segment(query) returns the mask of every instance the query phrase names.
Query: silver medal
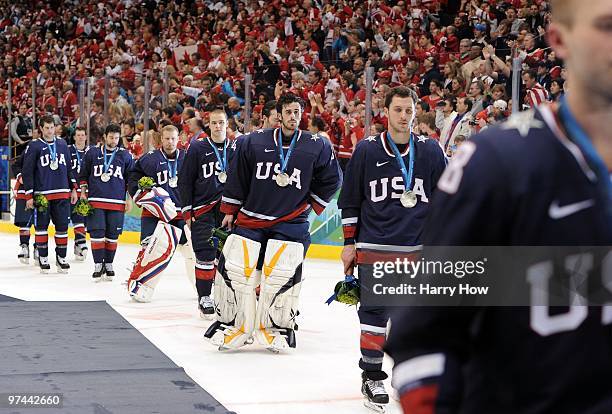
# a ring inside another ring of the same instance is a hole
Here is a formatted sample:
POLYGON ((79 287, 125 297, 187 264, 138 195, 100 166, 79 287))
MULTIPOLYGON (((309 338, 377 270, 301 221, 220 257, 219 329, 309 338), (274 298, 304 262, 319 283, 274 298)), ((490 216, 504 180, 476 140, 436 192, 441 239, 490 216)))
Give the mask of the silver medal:
POLYGON ((279 185, 281 187, 287 187, 290 181, 289 175, 284 172, 280 172, 276 177, 275 180, 278 186, 279 185))
POLYGON ((400 198, 400 201, 403 207, 408 208, 412 208, 416 206, 417 202, 417 197, 415 193, 409 190, 405 190, 402 194, 400 198))
POLYGON ((53 170, 57 170, 59 166, 59 163, 57 159, 55 159, 50 162, 50 168, 53 170))
POLYGON ((178 184, 178 177, 174 176, 169 178, 169 186, 173 188, 176 188, 178 184))
POLYGON ((103 173, 101 176, 102 183, 103 182, 109 182, 111 178, 111 175, 108 173, 103 173))
POLYGON ((220 183, 224 184, 227 180, 227 173, 225 171, 221 171, 218 176, 218 179, 220 183))

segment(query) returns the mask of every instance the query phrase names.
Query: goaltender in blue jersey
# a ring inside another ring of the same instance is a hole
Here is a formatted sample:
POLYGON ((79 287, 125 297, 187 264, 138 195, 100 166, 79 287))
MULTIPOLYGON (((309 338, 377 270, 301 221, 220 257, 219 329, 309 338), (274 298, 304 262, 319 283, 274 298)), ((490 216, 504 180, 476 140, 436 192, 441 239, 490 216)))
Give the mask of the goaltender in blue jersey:
POLYGON ((329 141, 322 137, 298 129, 305 104, 298 96, 288 94, 280 97, 276 105, 282 128, 259 130, 240 138, 238 152, 230 166, 230 173, 223 193, 221 211, 226 214, 223 224, 234 229, 224 246, 219 262, 215 283, 215 299, 217 319, 205 334, 219 349, 236 348, 244 345, 252 336, 272 351, 295 346, 295 334, 298 299, 302 278, 302 261, 310 243, 309 226, 307 218, 311 208, 318 214, 322 212, 341 184, 341 172, 329 141), (260 300, 256 301, 255 290, 261 277, 260 300), (263 267, 263 276, 257 271, 263 267))

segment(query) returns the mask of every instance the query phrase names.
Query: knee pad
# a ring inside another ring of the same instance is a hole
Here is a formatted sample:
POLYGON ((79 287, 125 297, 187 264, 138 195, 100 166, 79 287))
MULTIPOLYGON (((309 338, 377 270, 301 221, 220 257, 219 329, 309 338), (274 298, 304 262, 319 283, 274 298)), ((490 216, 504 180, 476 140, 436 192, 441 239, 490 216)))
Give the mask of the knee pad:
POLYGON ((250 337, 255 326, 256 306, 256 288, 259 283, 259 273, 256 269, 261 243, 235 234, 228 237, 223 249, 215 278, 215 286, 214 290, 216 321, 208 330, 205 336, 221 349, 240 347, 245 344, 250 337))
POLYGON ((255 338, 263 345, 273 348, 295 347, 295 337, 293 331, 297 329, 295 319, 298 314, 298 302, 302 279, 302 265, 304 254, 304 248, 301 243, 271 239, 267 242, 256 320, 255 338))
POLYGON ((130 295, 135 301, 142 302, 150 302, 152 298, 155 288, 159 281, 161 273, 168 265, 176 249, 181 233, 181 229, 166 223, 159 221, 153 234, 149 239, 147 244, 140 251, 136 262, 128 280, 128 290, 130 295))

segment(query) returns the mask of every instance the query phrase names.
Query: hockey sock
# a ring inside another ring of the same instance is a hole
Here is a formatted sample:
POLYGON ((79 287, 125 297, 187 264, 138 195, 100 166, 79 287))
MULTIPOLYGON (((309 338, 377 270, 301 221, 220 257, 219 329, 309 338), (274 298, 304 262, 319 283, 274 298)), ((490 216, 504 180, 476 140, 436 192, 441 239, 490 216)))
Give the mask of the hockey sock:
POLYGON ((79 223, 74 225, 75 241, 75 245, 81 246, 86 244, 86 229, 84 225, 79 223))
POLYGON ((48 232, 45 230, 38 231, 38 229, 35 233, 35 240, 36 244, 39 254, 40 257, 48 257, 48 232))
POLYGON ((382 370, 383 356, 384 356, 383 349, 385 341, 386 326, 377 326, 367 325, 362 323, 361 325, 360 348, 362 356, 359 362, 360 368, 365 371, 372 371, 376 372, 382 370))
POLYGON ((25 244, 29 246, 30 236, 30 228, 28 227, 23 227, 19 229, 19 235, 20 245, 25 244))
POLYGON ((215 276, 216 270, 214 262, 197 260, 195 267, 196 283, 196 287, 198 294, 199 299, 204 296, 210 296, 211 294, 213 282, 215 276))
POLYGON ((117 247, 117 239, 112 239, 106 238, 105 241, 105 257, 104 259, 105 263, 113 263, 117 247))
POLYGON ((94 230, 90 231, 92 255, 95 263, 103 263, 105 256, 105 245, 104 230, 94 230))
POLYGON ((66 257, 68 237, 67 231, 62 231, 56 230, 55 239, 56 248, 56 252, 57 256, 64 258, 66 257))

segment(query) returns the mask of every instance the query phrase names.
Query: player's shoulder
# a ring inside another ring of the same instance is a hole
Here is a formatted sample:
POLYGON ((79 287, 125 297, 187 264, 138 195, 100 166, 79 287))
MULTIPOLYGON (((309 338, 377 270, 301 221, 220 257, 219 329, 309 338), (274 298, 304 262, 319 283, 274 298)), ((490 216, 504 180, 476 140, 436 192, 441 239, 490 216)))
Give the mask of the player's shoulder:
POLYGON ((414 142, 418 152, 420 150, 429 154, 433 154, 435 155, 439 154, 443 154, 443 152, 439 142, 434 139, 428 137, 424 135, 414 135, 414 142))
POLYGON ((551 127, 556 121, 551 107, 547 105, 542 105, 537 109, 533 109, 511 115, 509 119, 497 125, 487 128, 474 136, 470 139, 479 151, 495 152, 499 154, 503 154, 505 158, 521 163, 528 159, 536 159, 541 156, 546 156, 559 142, 551 127))
POLYGON ((310 146, 316 151, 320 151, 328 147, 331 148, 331 144, 329 140, 323 136, 317 133, 313 133, 306 130, 300 131, 301 135, 300 139, 305 140, 308 144, 310 146))
POLYGON ((361 140, 356 144, 354 149, 353 154, 363 152, 372 151, 376 149, 381 147, 382 143, 381 142, 382 136, 382 132, 381 134, 371 135, 361 140))

